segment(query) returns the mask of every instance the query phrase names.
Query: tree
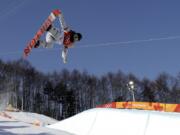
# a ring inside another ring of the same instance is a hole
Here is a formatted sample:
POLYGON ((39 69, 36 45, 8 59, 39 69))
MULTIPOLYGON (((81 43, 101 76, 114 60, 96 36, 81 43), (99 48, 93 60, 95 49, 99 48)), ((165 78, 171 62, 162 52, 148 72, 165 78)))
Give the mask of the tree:
POLYGON ((111 86, 109 86, 111 89, 111 97, 113 100, 114 101, 126 101, 127 99, 127 95, 128 93, 126 83, 127 83, 126 80, 127 80, 125 74, 124 74, 120 71, 116 72, 118 73, 109 73, 107 74, 107 78, 109 81, 109 85, 111 86))
POLYGON ((155 82, 156 97, 157 101, 159 102, 163 102, 167 103, 170 102, 170 90, 168 86, 168 80, 170 77, 169 75, 165 73, 161 73, 154 82, 155 82))
POLYGON ((141 100, 151 102, 155 102, 155 94, 153 84, 149 79, 145 78, 144 78, 142 82, 142 88, 143 90, 141 94, 142 94, 142 98, 144 98, 141 100))
POLYGON ((32 109, 36 112, 42 114, 40 113, 44 113, 42 108, 43 106, 43 102, 42 95, 39 93, 38 92, 35 96, 34 101, 35 99, 34 105, 33 103, 33 108, 35 109, 32 109))

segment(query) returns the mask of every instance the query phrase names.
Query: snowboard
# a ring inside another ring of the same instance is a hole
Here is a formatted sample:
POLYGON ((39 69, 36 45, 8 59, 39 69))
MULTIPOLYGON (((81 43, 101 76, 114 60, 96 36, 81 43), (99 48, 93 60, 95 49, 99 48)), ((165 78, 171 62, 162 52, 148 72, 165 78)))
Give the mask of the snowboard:
POLYGON ((32 49, 33 48, 34 48, 37 42, 41 37, 53 23, 56 19, 61 13, 61 11, 57 9, 55 10, 53 10, 48 17, 43 23, 40 28, 35 35, 31 41, 29 42, 24 50, 23 57, 26 58, 30 53, 32 49))

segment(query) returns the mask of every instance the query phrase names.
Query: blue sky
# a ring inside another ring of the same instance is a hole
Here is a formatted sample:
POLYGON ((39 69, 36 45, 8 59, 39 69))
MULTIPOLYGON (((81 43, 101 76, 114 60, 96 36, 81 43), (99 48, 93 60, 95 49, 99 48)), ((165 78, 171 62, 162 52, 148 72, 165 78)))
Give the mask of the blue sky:
POLYGON ((54 71, 54 70, 59 71, 64 68, 71 70, 76 69, 81 71, 86 70, 90 73, 97 75, 102 75, 108 72, 117 72, 119 69, 125 73, 132 73, 141 78, 146 77, 153 79, 161 72, 166 72, 172 75, 177 75, 180 71, 180 64, 179 60, 180 56, 180 7, 179 9, 180 1, 176 0, 153 0, 149 1, 139 0, 133 1, 135 0, 0 0, 0 35, 1 41, 0 58, 6 61, 19 59, 22 55, 23 50, 29 41, 31 40, 38 29, 53 9, 61 9, 65 19, 70 28, 83 34, 83 38, 81 42, 75 44, 75 48, 69 49, 68 62, 67 64, 63 64, 61 57, 61 52, 62 46, 55 45, 54 49, 49 50, 45 49, 34 49, 28 58, 28 60, 38 70, 46 73, 54 71), (100 44, 105 44, 108 43, 107 47, 100 44), (149 41, 152 39, 158 39, 156 40, 149 41), (139 41, 137 42, 130 42, 132 41, 139 41), (120 43, 114 45, 113 43, 120 43))

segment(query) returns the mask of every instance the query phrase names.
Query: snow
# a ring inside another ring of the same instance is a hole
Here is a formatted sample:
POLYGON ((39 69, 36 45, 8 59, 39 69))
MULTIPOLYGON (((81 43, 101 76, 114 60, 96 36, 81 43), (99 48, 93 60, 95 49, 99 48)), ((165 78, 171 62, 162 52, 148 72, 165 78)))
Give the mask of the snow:
POLYGON ((96 108, 85 111, 67 119, 58 122, 57 120, 50 118, 46 116, 34 113, 22 112, 0 112, 0 135, 121 135, 119 134, 126 135, 162 135, 160 134, 167 135, 179 135, 180 123, 180 113, 172 113, 152 111, 140 110, 121 109, 101 108, 96 108), (35 125, 35 120, 40 122, 39 126, 35 125))
POLYGON ((46 127, 48 127, 52 129, 62 130, 78 135, 120 135, 118 134, 127 135, 161 135, 159 134, 168 135, 179 135, 180 123, 180 115, 179 113, 175 113, 159 112, 155 111, 135 110, 119 109, 101 108, 97 108, 95 109, 91 109, 78 114, 72 117, 54 124, 46 127))
POLYGON ((5 113, 12 117, 16 120, 21 121, 27 123, 39 122, 40 126, 43 126, 53 124, 58 122, 58 121, 52 118, 48 117, 44 115, 34 113, 24 112, 7 112, 5 113))
POLYGON ((44 126, 45 124, 49 124, 56 123, 57 121, 53 119, 46 116, 33 113, 19 112, 0 112, 0 135, 73 135, 69 133, 64 131, 52 129, 50 129, 44 126), (38 126, 34 125, 34 121, 40 121, 40 123, 45 123, 38 126))

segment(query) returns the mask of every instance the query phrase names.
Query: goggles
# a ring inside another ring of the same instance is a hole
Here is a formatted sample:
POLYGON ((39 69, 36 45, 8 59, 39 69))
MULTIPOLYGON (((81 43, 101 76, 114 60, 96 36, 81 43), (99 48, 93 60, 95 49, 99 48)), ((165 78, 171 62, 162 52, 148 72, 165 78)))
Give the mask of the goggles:
POLYGON ((73 39, 74 37, 74 41, 79 41, 79 36, 76 34, 74 34, 73 39))

